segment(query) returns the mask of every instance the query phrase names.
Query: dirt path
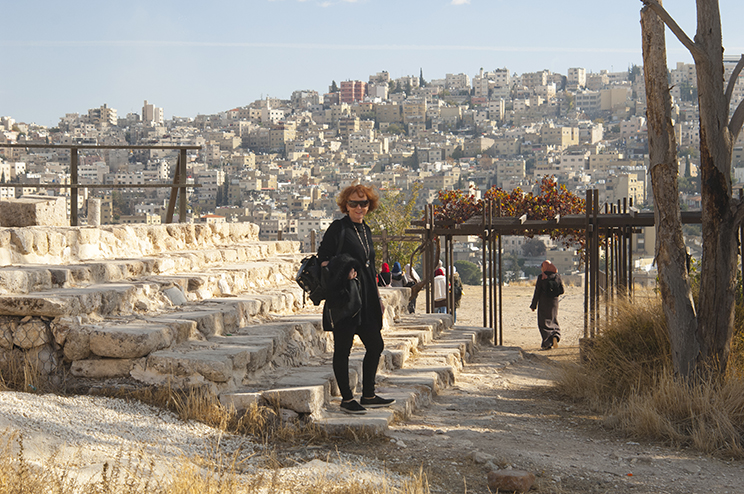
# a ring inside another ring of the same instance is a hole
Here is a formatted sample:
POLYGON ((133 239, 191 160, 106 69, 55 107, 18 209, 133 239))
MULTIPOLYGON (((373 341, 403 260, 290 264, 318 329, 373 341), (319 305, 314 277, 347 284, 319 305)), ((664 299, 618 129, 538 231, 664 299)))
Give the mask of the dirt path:
MULTIPOLYGON (((532 287, 511 287, 504 305, 513 309, 505 312, 505 344, 523 347, 526 359, 505 369, 497 365, 499 348, 484 347, 461 374, 455 387, 443 391, 431 406, 421 410, 409 422, 394 426, 390 432, 391 442, 371 452, 362 445, 354 452, 384 460, 393 471, 412 471, 423 465, 434 493, 488 493, 486 475, 493 468, 511 468, 533 472, 538 477, 532 492, 549 493, 701 493, 705 492, 726 493, 744 492, 744 463, 728 462, 653 444, 644 444, 621 437, 602 427, 601 418, 578 405, 561 400, 551 389, 551 381, 558 371, 557 360, 576 359, 578 339, 583 333, 583 292, 577 288, 569 288, 561 305, 562 343, 557 350, 539 352, 540 339, 529 305, 532 287)), ((458 315, 458 323, 481 324, 480 297, 472 296, 477 287, 469 287, 458 315)))

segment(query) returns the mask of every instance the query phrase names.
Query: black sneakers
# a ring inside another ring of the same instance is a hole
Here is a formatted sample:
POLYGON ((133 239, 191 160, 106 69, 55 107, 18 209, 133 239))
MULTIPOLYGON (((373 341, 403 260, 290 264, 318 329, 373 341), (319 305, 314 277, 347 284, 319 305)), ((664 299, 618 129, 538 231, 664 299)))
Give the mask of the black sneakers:
POLYGON ((355 400, 352 400, 347 402, 343 401, 341 402, 340 407, 342 411, 351 414, 366 414, 366 409, 362 406, 355 400))
POLYGON ((372 398, 368 398, 362 397, 361 400, 361 404, 365 407, 372 408, 376 408, 385 407, 391 405, 395 403, 395 399, 386 399, 376 395, 372 398))

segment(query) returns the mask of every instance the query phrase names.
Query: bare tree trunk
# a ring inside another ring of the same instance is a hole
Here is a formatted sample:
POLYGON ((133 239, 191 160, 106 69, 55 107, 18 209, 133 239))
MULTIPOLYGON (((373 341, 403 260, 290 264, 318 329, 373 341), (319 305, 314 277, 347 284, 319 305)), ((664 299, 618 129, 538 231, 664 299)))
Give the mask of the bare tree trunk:
POLYGON ((697 33, 693 42, 656 0, 641 0, 645 4, 644 11, 651 9, 659 16, 684 46, 688 48, 695 61, 697 74, 700 121, 700 159, 703 250, 696 336, 700 351, 696 364, 696 370, 724 372, 727 365, 733 331, 735 296, 735 285, 737 270, 736 231, 744 214, 741 202, 733 199, 730 180, 732 145, 744 122, 744 105, 740 103, 729 123, 729 102, 739 73, 744 65, 744 57, 740 61, 725 91, 721 26, 718 0, 697 0, 697 33))
POLYGON ((735 210, 733 202, 730 176, 732 141, 728 125, 728 103, 724 87, 723 48, 718 0, 697 0, 697 33, 695 37, 695 45, 701 53, 694 54, 697 72, 700 121, 700 143, 703 247, 698 325, 698 337, 701 347, 700 362, 725 370, 728 358, 733 330, 737 262, 735 210))
POLYGON ((699 346, 696 339, 697 324, 686 266, 686 251, 683 238, 677 179, 678 173, 675 136, 671 116, 671 99, 668 86, 664 23, 655 12, 643 9, 641 16, 644 74, 646 88, 649 147, 649 164, 655 204, 655 219, 656 239, 655 254, 659 277, 659 285, 671 344, 672 358, 675 373, 688 377, 694 371, 699 352, 699 346))

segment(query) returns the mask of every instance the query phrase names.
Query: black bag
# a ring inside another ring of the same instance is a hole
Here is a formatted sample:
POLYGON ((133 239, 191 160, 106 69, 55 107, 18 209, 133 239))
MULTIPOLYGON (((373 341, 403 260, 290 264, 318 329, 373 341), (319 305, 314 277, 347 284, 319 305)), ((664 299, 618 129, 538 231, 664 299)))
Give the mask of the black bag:
POLYGON ((316 254, 303 259, 295 279, 298 284, 306 293, 310 294, 319 288, 321 283, 321 263, 316 254))
MULTIPOLYGON (((322 289, 322 269, 321 262, 317 256, 314 254, 303 259, 295 279, 298 284, 314 303, 315 305, 319 305, 320 301, 326 299, 322 289)), ((339 243, 337 249, 336 255, 340 254, 344 241, 346 228, 342 223, 342 226, 339 243)))
POLYGON ((546 284, 547 290, 548 295, 552 297, 557 297, 564 293, 562 283, 555 279, 548 279, 546 284))

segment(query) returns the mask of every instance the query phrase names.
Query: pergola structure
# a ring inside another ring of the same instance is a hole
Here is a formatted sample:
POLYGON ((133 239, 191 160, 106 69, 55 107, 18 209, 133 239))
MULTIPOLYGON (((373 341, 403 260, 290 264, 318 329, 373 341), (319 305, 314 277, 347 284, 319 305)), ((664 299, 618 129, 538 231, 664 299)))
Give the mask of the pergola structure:
MULTIPOLYGON (((422 244, 424 279, 429 281, 426 285, 426 310, 430 313, 434 306, 432 282, 439 251, 442 250, 443 265, 452 266, 454 237, 466 235, 480 237, 482 241, 483 297, 483 326, 493 328, 493 344, 503 345, 502 274, 502 237, 506 235, 520 235, 557 230, 574 231, 584 235, 585 243, 582 257, 584 268, 584 338, 596 336, 600 321, 600 306, 604 303, 606 315, 613 299, 618 296, 631 297, 633 293, 633 235, 639 232, 638 228, 654 226, 654 212, 638 212, 627 199, 614 204, 599 205, 598 190, 587 190, 586 195, 586 214, 559 216, 549 220, 528 220, 526 215, 517 218, 501 216, 498 200, 485 199, 483 214, 472 218, 463 223, 436 219, 433 205, 427 205, 423 220, 414 222, 418 228, 407 230, 406 234, 420 234, 422 244)), ((701 224, 701 211, 681 212, 682 222, 688 224, 701 224)), ((448 312, 454 307, 454 292, 449 288, 447 300, 448 312)), ((452 270, 447 270, 448 287, 452 287, 452 270)))

